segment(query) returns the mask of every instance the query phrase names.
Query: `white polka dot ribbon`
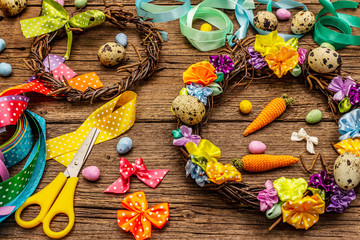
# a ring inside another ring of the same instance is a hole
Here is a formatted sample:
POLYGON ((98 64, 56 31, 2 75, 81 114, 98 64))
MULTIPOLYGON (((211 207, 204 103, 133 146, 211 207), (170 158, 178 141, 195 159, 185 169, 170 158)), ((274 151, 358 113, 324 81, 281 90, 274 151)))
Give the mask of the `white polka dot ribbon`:
POLYGON ((122 157, 119 163, 120 177, 103 192, 108 193, 114 193, 121 194, 126 193, 129 189, 130 183, 130 179, 131 175, 136 175, 139 180, 140 180, 150 187, 155 188, 162 180, 169 170, 170 169, 165 169, 147 170, 142 158, 137 159, 134 163, 129 163, 128 160, 122 157))
POLYGON ((307 146, 306 144, 307 150, 307 151, 313 154, 315 154, 314 145, 318 145, 318 138, 316 137, 309 136, 303 128, 302 128, 298 131, 300 132, 293 132, 291 137, 291 141, 299 141, 306 140, 307 142, 307 146))
POLYGON ((47 159, 53 159, 66 166, 70 163, 74 156, 89 132, 93 127, 97 127, 101 131, 95 143, 96 144, 115 138, 125 132, 132 127, 135 121, 136 109, 136 93, 129 91, 127 91, 102 106, 93 112, 79 128, 75 131, 46 141, 47 149, 47 159))
MULTIPOLYGON (((105 15, 102 11, 96 10, 90 10, 73 16, 70 20, 69 15, 62 5, 53 0, 43 0, 42 7, 42 16, 34 18, 21 20, 20 22, 22 31, 24 36, 28 38, 34 37, 53 32, 65 26, 66 30, 71 26, 75 28, 84 28, 84 29, 96 26, 102 24, 105 20, 105 15)), ((68 48, 66 53, 65 58, 68 59, 70 54, 72 41, 72 32, 67 30, 68 39, 68 48)))

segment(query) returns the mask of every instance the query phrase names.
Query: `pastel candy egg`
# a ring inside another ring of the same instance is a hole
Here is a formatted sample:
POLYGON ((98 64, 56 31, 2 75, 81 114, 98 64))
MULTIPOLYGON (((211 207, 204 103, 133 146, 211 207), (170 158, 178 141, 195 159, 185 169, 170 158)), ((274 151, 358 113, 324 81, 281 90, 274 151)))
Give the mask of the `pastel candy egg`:
POLYGON ((212 31, 212 26, 210 24, 206 23, 205 23, 201 25, 200 30, 201 31, 212 31))
POLYGON ((279 20, 288 20, 291 16, 290 10, 289 12, 288 10, 283 8, 279 8, 276 12, 276 15, 279 20))
POLYGON ((260 141, 253 141, 249 144, 248 148, 250 152, 250 153, 255 154, 259 154, 264 153, 266 149, 266 145, 262 142, 260 141))
POLYGON ((0 54, 5 48, 6 44, 4 40, 0 38, 0 54))
POLYGON ((122 33, 118 33, 120 34, 117 34, 115 40, 116 38, 116 43, 117 43, 122 46, 125 47, 126 47, 127 43, 127 38, 126 34, 122 33))
POLYGON ((307 114, 305 121, 306 120, 307 123, 314 124, 320 122, 322 118, 322 112, 320 110, 316 109, 315 109, 311 111, 307 114))
POLYGON ((27 5, 27 0, 0 0, 0 10, 2 11, 4 15, 9 16, 13 16, 17 15, 25 9, 27 5))
POLYGON ((278 21, 276 17, 272 12, 266 11, 259 11, 254 18, 254 26, 259 29, 269 31, 275 31, 278 25, 278 21))
POLYGON ((184 123, 188 125, 195 125, 201 122, 203 118, 205 115, 205 107, 203 103, 198 99, 197 98, 190 95, 179 95, 173 100, 172 104, 172 108, 173 112, 177 118, 178 118, 184 123))
POLYGON ((75 7, 80 8, 85 8, 87 4, 87 0, 75 0, 74 5, 75 3, 75 7))
POLYGON ((114 42, 103 44, 100 48, 97 55, 101 63, 106 66, 113 66, 117 65, 124 59, 126 55, 126 51, 124 47, 114 42))
POLYGON ((0 76, 5 77, 10 76, 12 72, 12 68, 10 64, 6 63, 2 62, 4 63, 0 63, 0 76))
POLYGON ((94 166, 90 166, 85 168, 82 170, 82 176, 86 179, 90 181, 95 181, 99 179, 100 175, 100 171, 98 167, 94 166))
POLYGON ((349 190, 352 189, 358 185, 360 181, 360 173, 359 175, 360 167, 360 159, 357 155, 353 154, 355 153, 345 152, 337 158, 334 164, 334 177, 337 185, 341 188, 345 190, 349 190))
POLYGON ((342 59, 340 55, 335 51, 329 48, 318 47, 318 48, 313 49, 310 53, 308 57, 308 63, 310 68, 316 72, 321 73, 328 73, 332 72, 338 67, 339 67, 342 62, 342 59))
POLYGON ((120 154, 125 154, 129 152, 132 148, 133 146, 133 142, 131 138, 127 137, 124 137, 120 139, 117 145, 117 152, 120 154))
POLYGON ((239 107, 241 113, 246 114, 250 113, 252 109, 252 105, 250 101, 246 100, 244 100, 240 102, 239 107))
POLYGON ((293 18, 291 24, 291 31, 295 34, 303 34, 308 32, 311 30, 315 23, 315 17, 313 13, 309 11, 301 10, 303 11, 299 11, 293 18))

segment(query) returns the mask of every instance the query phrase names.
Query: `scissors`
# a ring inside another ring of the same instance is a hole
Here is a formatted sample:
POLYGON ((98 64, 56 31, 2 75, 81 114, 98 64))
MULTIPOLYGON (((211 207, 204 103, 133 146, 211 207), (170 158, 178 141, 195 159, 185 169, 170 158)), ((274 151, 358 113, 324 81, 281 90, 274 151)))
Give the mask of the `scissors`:
POLYGON ((73 203, 76 186, 78 182, 78 178, 77 176, 86 160, 100 132, 100 130, 96 128, 92 128, 80 147, 73 159, 64 173, 60 172, 56 178, 48 185, 40 191, 29 198, 25 202, 15 213, 15 219, 18 225, 25 228, 32 228, 38 225, 42 222, 43 224, 43 230, 46 235, 52 238, 60 238, 66 236, 71 230, 75 221, 75 215, 73 203), (59 232, 55 232, 50 229, 50 223, 55 216, 62 213, 68 216, 69 222, 65 229, 59 232), (37 217, 29 221, 22 220, 20 216, 22 211, 29 205, 39 205, 41 209, 37 217))

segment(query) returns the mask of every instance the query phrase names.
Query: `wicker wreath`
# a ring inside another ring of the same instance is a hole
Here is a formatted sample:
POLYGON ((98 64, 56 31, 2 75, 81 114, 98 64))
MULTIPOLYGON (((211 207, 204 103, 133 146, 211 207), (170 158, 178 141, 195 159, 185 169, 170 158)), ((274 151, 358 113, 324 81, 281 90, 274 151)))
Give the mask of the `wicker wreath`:
MULTIPOLYGON (((117 72, 126 72, 130 73, 115 85, 110 87, 102 87, 96 89, 89 87, 83 92, 70 86, 66 78, 62 77, 63 81, 59 81, 53 77, 52 73, 46 71, 43 62, 44 58, 50 53, 52 45, 58 40, 66 36, 66 33, 64 28, 54 32, 40 36, 35 38, 31 46, 30 59, 24 60, 26 65, 44 84, 44 85, 52 90, 49 96, 65 96, 66 100, 71 102, 78 101, 90 101, 90 104, 96 100, 109 100, 128 90, 140 81, 148 79, 153 74, 157 71, 163 40, 159 31, 149 19, 144 19, 122 9, 121 4, 105 4, 104 13, 107 21, 122 29, 126 28, 127 24, 135 24, 136 27, 142 39, 141 43, 145 48, 146 57, 144 59, 135 45, 132 45, 136 52, 139 59, 138 63, 119 67, 117 72)), ((69 28, 74 32, 81 32, 85 30, 74 28, 69 28)))

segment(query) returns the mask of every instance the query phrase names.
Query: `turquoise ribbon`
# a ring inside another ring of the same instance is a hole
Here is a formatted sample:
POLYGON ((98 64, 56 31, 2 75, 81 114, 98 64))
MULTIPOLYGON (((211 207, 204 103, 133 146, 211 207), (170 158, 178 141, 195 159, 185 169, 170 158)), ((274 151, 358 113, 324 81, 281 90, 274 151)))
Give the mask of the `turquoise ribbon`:
POLYGON ((46 157, 46 137, 45 120, 31 111, 26 110, 24 114, 27 124, 32 124, 34 129, 36 129, 35 133, 38 138, 31 150, 26 163, 22 171, 11 178, 5 181, 0 183, 0 207, 6 207, 13 206, 14 208, 9 215, 0 216, 0 223, 5 219, 25 202, 32 194, 35 190, 42 176, 45 167, 46 157))
POLYGON ((316 23, 314 29, 313 38, 319 45, 324 42, 330 43, 337 49, 341 49, 349 45, 360 45, 360 36, 355 36, 351 35, 351 27, 355 27, 360 28, 360 18, 355 16, 339 13, 336 12, 336 10, 341 9, 355 9, 358 7, 359 3, 351 1, 337 1, 332 3, 328 0, 319 0, 320 4, 324 7, 319 12, 316 17, 316 23), (326 26, 334 27, 341 31, 341 33, 328 28, 326 26), (330 13, 334 16, 322 16, 327 13, 330 13))

